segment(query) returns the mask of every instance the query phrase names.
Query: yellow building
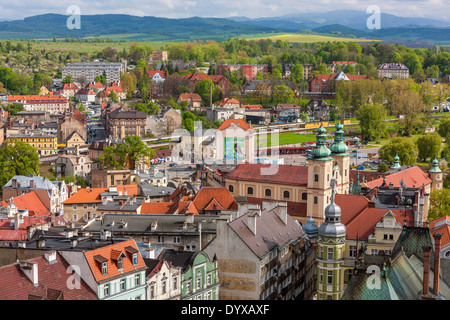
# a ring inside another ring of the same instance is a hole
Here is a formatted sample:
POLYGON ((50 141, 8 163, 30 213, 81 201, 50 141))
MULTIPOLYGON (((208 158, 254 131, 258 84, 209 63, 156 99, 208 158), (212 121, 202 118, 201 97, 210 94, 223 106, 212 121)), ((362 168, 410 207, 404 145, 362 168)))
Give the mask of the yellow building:
POLYGON ((44 156, 48 155, 57 154, 58 151, 57 146, 57 136, 40 132, 24 132, 26 133, 10 134, 6 137, 7 143, 13 143, 18 140, 29 144, 35 148, 40 156, 44 156))

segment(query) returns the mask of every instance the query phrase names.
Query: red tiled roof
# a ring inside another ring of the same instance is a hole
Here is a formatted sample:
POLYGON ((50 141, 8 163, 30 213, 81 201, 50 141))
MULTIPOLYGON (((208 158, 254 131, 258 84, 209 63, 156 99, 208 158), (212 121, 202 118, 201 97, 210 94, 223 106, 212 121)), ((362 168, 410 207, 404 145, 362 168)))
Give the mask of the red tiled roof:
MULTIPOLYGON (((341 222, 346 226, 347 236, 348 239, 362 239, 367 240, 369 235, 374 233, 374 229, 377 222, 381 221, 383 215, 390 209, 369 207, 369 199, 368 199, 362 195, 336 194, 335 202, 341 209, 341 222)), ((395 220, 403 225, 405 217, 405 210, 392 209, 390 210, 396 215, 395 220)), ((406 213, 407 221, 407 225, 411 225, 414 219, 412 210, 407 210, 406 213)))
POLYGON ((191 93, 193 94, 180 94, 179 99, 181 101, 189 101, 191 99, 193 101, 201 102, 202 101, 201 96, 195 93, 191 93))
POLYGON ((39 299, 46 299, 50 300, 58 298, 65 300, 99 300, 94 291, 80 278, 80 288, 70 289, 67 284, 72 283, 73 273, 68 272, 70 264, 57 253, 56 256, 56 262, 49 263, 44 257, 40 257, 28 260, 37 263, 38 267, 38 286, 34 286, 27 276, 21 271, 18 264, 11 264, 0 268, 0 296, 0 300, 26 300, 30 298, 39 299))
POLYGON ((233 123, 237 125, 243 129, 246 130, 252 129, 251 128, 247 122, 246 122, 242 119, 226 119, 218 128, 218 130, 224 130, 231 126, 233 123))
POLYGON ((306 186, 308 178, 308 167, 304 166, 288 165, 279 165, 271 167, 269 164, 253 163, 247 163, 243 164, 240 164, 232 171, 226 174, 224 178, 228 179, 263 182, 287 185, 297 185, 306 186), (262 171, 267 169, 267 172, 262 171))
POLYGON ((218 105, 223 107, 225 105, 229 103, 234 104, 239 104, 241 103, 237 100, 233 98, 225 98, 219 102, 218 101, 218 105))
POLYGON ((65 90, 78 90, 78 86, 77 88, 76 84, 72 83, 67 83, 65 84, 64 84, 62 89, 65 90))
MULTIPOLYGON (((337 73, 332 73, 334 74, 319 74, 314 76, 311 80, 312 81, 318 80, 319 81, 325 81, 325 82, 329 80, 335 79, 337 75, 337 73)), ((365 79, 369 79, 371 78, 366 75, 357 75, 345 74, 348 78, 348 79, 353 81, 358 80, 365 79)))
MULTIPOLYGON (((307 217, 307 203, 295 202, 287 201, 287 212, 290 216, 297 217, 307 217)), ((272 200, 257 198, 247 197, 247 199, 248 203, 257 204, 261 207, 263 202, 268 201, 274 201, 276 202, 278 200, 272 200)))
POLYGON ((216 209, 219 210, 237 210, 238 206, 236 202, 230 192, 224 187, 202 187, 193 199, 193 203, 199 212, 203 210, 213 210, 213 204, 220 205, 222 209, 216 209))
POLYGON ((97 282, 121 275, 131 272, 141 270, 146 267, 145 263, 139 252, 135 242, 132 238, 131 240, 124 241, 86 252, 84 254, 94 277, 97 282), (116 263, 112 258, 117 256, 115 254, 116 251, 122 251, 128 256, 123 259, 123 270, 119 270, 116 263), (101 256, 107 259, 107 274, 102 276, 102 265, 95 260, 94 256, 101 256), (127 253, 127 247, 131 247, 135 252, 137 249, 138 257, 138 264, 133 267, 132 260, 132 256, 127 253))
MULTIPOLYGON (((394 187, 401 187, 400 183, 403 179, 404 184, 408 187, 417 188, 423 185, 428 185, 433 181, 429 177, 427 173, 425 173, 422 169, 417 166, 413 166, 404 170, 394 173, 385 176, 386 182, 388 185, 392 182, 394 187)), ((383 178, 380 178, 367 182, 367 186, 372 189, 378 186, 381 186, 383 182, 383 178)))
POLYGON ((87 86, 87 88, 95 88, 93 87, 100 88, 104 88, 105 86, 100 82, 89 82, 87 86))
POLYGON ((450 243, 450 218, 449 214, 444 216, 436 219, 430 222, 429 227, 432 234, 436 233, 440 233, 442 234, 441 243, 441 248, 446 245, 450 243), (442 222, 446 220, 446 223, 442 223, 442 222), (438 224, 438 226, 435 225, 438 224))
MULTIPOLYGON (((78 189, 76 193, 62 203, 65 204, 91 203, 96 203, 101 202, 100 194, 109 191, 109 188, 85 188, 83 189, 78 189)), ((117 191, 123 193, 127 190, 127 195, 138 195, 138 185, 134 184, 134 185, 117 185, 117 191)))
POLYGON ((141 206, 141 214, 170 214, 175 204, 174 202, 143 202, 141 206))
POLYGON ((158 72, 162 78, 166 78, 167 74, 167 72, 166 71, 158 70, 147 70, 147 72, 149 76, 150 77, 152 77, 155 76, 158 72))
MULTIPOLYGON (((40 216, 49 215, 50 213, 35 192, 31 192, 21 195, 11 199, 12 201, 18 209, 28 210, 30 216, 40 216)), ((8 205, 8 201, 2 201, 1 204, 5 209, 8 205)))

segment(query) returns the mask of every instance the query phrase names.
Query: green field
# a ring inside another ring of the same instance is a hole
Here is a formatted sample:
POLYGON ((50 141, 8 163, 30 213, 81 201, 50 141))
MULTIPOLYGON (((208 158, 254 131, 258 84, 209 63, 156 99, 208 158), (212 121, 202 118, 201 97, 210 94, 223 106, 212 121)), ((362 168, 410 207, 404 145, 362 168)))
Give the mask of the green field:
MULTIPOLYGON (((278 138, 278 145, 285 145, 289 144, 302 143, 316 140, 316 134, 299 134, 295 132, 283 132, 276 135, 275 140, 278 138)), ((272 146, 272 135, 265 135, 267 136, 262 135, 258 135, 256 139, 256 146, 262 148, 272 146)), ((277 145, 275 141, 274 141, 273 145, 277 145)))
POLYGON ((281 40, 291 42, 307 43, 322 42, 336 41, 347 42, 376 42, 381 40, 363 39, 359 38, 341 37, 337 37, 321 35, 307 34, 281 34, 283 33, 278 34, 274 34, 268 35, 257 35, 244 38, 247 40, 251 40, 270 39, 274 41, 281 40))

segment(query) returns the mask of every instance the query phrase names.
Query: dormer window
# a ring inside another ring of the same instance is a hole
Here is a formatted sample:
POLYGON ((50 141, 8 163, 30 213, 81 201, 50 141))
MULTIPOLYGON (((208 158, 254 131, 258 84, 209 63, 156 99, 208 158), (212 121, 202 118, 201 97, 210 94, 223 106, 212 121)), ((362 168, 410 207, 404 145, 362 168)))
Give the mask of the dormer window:
POLYGON ((138 264, 138 258, 137 253, 134 253, 132 257, 132 261, 134 267, 135 266, 138 264))
POLYGON ((107 273, 107 262, 103 262, 102 265, 102 275, 107 275, 108 271, 107 273))
POLYGON ((122 256, 120 256, 117 261, 117 266, 119 270, 123 270, 123 260, 122 256))

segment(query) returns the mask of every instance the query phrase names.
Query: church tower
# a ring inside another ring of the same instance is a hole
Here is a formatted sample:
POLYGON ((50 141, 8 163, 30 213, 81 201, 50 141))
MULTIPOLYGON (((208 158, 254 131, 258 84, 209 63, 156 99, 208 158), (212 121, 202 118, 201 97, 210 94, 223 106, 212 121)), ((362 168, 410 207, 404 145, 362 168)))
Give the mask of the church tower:
POLYGON ((429 169, 428 173, 432 181, 431 186, 431 192, 435 190, 442 189, 443 187, 443 174, 440 168, 439 167, 439 162, 436 157, 435 158, 432 162, 432 168, 429 169))
POLYGON ((345 244, 346 240, 346 227, 340 222, 341 208, 335 202, 335 190, 334 186, 335 182, 333 179, 332 186, 331 204, 326 207, 325 212, 325 220, 320 226, 318 233, 317 270, 317 300, 340 300, 344 287, 344 273, 343 268, 345 244))
POLYGON ((343 125, 338 121, 335 126, 335 136, 333 144, 330 147, 331 152, 331 156, 334 160, 333 169, 333 177, 336 181, 336 192, 342 194, 349 194, 350 192, 349 178, 350 156, 347 152, 348 148, 344 141, 343 132, 343 125))
POLYGON ((311 151, 311 155, 308 159, 308 172, 307 195, 307 209, 308 215, 319 218, 323 218, 323 214, 326 206, 330 203, 331 190, 330 189, 330 183, 332 178, 333 160, 330 156, 331 152, 329 148, 327 147, 326 142, 325 128, 321 125, 317 130, 318 133, 316 137, 316 146, 311 151))

